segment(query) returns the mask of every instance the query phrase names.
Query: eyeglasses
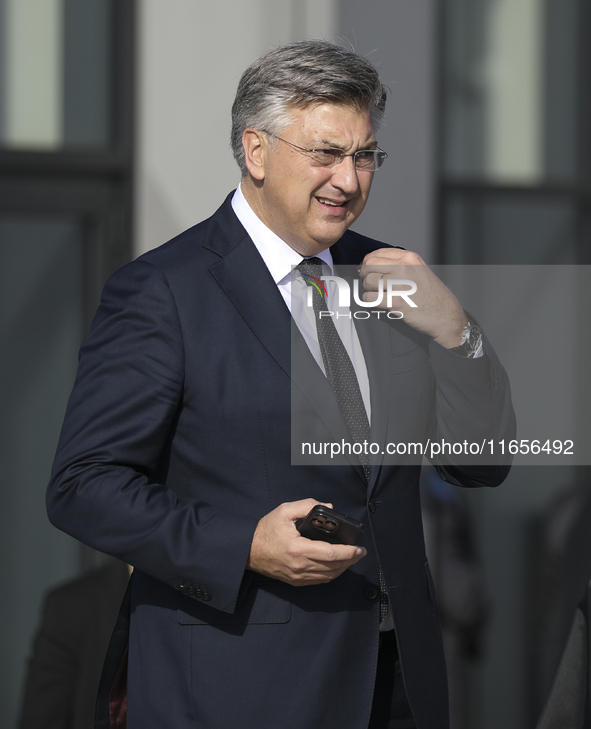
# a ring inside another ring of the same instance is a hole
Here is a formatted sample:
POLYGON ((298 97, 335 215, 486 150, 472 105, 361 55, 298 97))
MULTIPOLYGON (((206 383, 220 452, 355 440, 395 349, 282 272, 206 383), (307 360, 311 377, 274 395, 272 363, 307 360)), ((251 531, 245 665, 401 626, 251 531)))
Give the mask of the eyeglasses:
POLYGON ((328 167, 332 167, 341 163, 345 157, 352 157, 356 170, 373 172, 379 168, 388 156, 381 148, 359 150, 354 153, 345 154, 342 150, 335 148, 327 148, 307 149, 294 144, 266 130, 260 130, 265 133, 309 155, 314 166, 328 167))

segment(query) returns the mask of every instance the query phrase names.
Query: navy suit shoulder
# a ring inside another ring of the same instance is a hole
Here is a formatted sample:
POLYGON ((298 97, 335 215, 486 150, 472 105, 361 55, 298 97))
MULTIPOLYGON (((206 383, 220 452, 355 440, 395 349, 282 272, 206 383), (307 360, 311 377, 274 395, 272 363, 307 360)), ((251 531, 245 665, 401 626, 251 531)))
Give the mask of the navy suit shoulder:
POLYGON ((210 217, 187 229, 160 246, 145 253, 135 260, 146 262, 155 266, 181 270, 186 266, 188 260, 206 261, 221 257, 228 254, 245 239, 250 240, 244 228, 234 213, 231 203, 234 191, 227 196, 222 204, 210 217))

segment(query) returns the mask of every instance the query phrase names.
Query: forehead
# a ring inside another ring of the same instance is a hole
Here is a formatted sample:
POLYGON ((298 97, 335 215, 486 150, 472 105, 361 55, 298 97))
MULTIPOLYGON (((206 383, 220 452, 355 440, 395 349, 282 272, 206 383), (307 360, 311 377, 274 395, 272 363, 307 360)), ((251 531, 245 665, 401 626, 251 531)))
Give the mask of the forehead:
POLYGON ((289 130, 298 135, 301 141, 305 138, 307 142, 326 143, 341 147, 344 143, 349 146, 366 144, 375 141, 373 126, 369 112, 359 110, 356 106, 326 103, 292 109, 290 114, 291 122, 282 132, 289 130))

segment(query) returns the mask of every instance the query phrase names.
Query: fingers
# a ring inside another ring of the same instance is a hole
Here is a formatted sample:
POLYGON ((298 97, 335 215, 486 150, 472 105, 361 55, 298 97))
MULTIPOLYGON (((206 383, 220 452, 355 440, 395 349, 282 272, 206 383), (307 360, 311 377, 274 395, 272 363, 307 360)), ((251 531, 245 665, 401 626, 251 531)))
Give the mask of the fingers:
POLYGON ((410 297, 416 294, 418 284, 435 277, 419 255, 411 251, 406 251, 398 249, 381 249, 366 256, 359 270, 359 274, 363 281, 363 286, 366 292, 362 297, 365 302, 372 302, 377 300, 381 297, 373 292, 389 292, 389 297, 383 296, 378 305, 382 308, 391 308, 386 302, 392 303, 393 297, 396 302, 412 308, 414 303, 410 297))
POLYGON ((337 578, 347 569, 362 559, 367 553, 365 547, 345 545, 332 545, 328 543, 300 537, 294 546, 293 561, 290 565, 290 576, 289 583, 295 586, 325 583, 337 578))
POLYGON ((416 252, 395 248, 387 248, 385 249, 379 249, 368 254, 364 257, 359 273, 361 278, 365 278, 370 271, 377 271, 379 274, 384 272, 384 266, 407 266, 426 265, 423 259, 416 252))
POLYGON ((320 568, 324 564, 328 570, 337 569, 341 567, 345 568, 358 561, 367 553, 365 547, 354 545, 348 545, 332 544, 319 540, 311 540, 301 536, 294 547, 295 555, 315 564, 320 568))
POLYGON ((305 517, 313 507, 321 503, 326 506, 332 509, 332 504, 317 501, 316 499, 310 498, 305 499, 292 502, 286 502, 277 507, 277 511, 282 518, 294 522, 299 519, 305 517))

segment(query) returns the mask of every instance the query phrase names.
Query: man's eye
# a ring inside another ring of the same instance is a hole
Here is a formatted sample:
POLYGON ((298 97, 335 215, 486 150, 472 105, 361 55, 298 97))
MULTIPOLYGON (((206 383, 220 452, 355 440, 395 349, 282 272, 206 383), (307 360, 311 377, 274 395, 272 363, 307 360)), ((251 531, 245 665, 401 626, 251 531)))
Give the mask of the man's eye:
POLYGON ((326 149, 317 149, 313 150, 318 160, 322 164, 331 164, 336 158, 340 154, 338 150, 328 148, 326 149))

